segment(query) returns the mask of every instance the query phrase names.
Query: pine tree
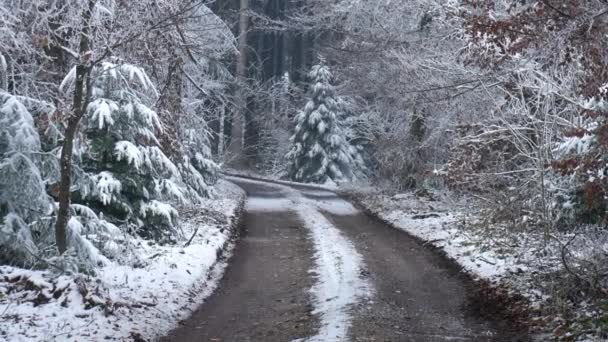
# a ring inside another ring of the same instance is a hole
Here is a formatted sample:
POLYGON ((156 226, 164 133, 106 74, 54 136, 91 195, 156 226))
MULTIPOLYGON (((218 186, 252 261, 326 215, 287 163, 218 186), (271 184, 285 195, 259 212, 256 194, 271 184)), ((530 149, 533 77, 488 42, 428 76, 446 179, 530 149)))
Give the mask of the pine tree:
POLYGON ((0 262, 25 263, 32 261, 32 256, 38 253, 37 237, 44 238, 46 233, 45 229, 52 212, 52 200, 46 193, 45 184, 40 168, 41 160, 41 147, 39 134, 34 125, 34 121, 30 113, 18 98, 0 90, 0 262))
MULTIPOLYGON (((47 188, 58 179, 58 165, 56 157, 52 152, 45 152, 41 147, 41 140, 34 122, 31 109, 23 104, 42 103, 30 98, 14 96, 0 91, 0 263, 9 263, 29 266, 46 267, 46 262, 53 260, 54 265, 61 264, 65 270, 80 271, 90 271, 95 266, 106 263, 107 259, 99 253, 99 247, 108 246, 120 232, 117 227, 99 217, 89 208, 82 205, 74 204, 70 207, 71 215, 66 236, 71 249, 58 260, 55 248, 47 248, 54 244, 54 236, 52 226, 56 218, 56 208, 51 197, 47 193, 47 188)), ((45 104, 47 110, 55 111, 51 105, 45 104)), ((40 112, 33 112, 40 117, 40 112)))
MULTIPOLYGON (((175 163, 162 151, 156 134, 164 129, 156 112, 146 105, 147 95, 157 95, 153 85, 142 68, 123 63, 117 64, 106 62, 93 69, 91 100, 84 117, 84 133, 75 149, 78 161, 75 176, 76 191, 74 201, 102 213, 104 218, 115 225, 124 227, 145 237, 166 241, 174 240, 178 214, 173 204, 199 202, 208 191, 205 178, 196 168, 205 168, 203 156, 197 161, 185 157, 175 163)), ((69 76, 64 83, 70 81, 69 76)))
POLYGON ((339 118, 340 109, 334 86, 332 85, 333 77, 329 68, 322 59, 320 64, 314 66, 308 76, 312 80, 311 91, 311 97, 303 109, 295 118, 296 123, 295 132, 291 139, 292 147, 287 156, 290 162, 288 173, 291 179, 295 181, 310 183, 324 183, 331 180, 337 182, 353 180, 358 173, 357 150, 349 144, 345 137, 339 118))

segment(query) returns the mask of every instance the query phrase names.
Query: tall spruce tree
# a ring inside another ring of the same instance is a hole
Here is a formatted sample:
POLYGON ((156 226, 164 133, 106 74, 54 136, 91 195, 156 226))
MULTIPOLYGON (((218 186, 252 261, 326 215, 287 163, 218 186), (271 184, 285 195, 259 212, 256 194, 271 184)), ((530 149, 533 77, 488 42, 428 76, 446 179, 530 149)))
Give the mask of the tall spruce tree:
POLYGON ((321 62, 313 67, 309 75, 311 82, 311 96, 304 108, 295 118, 296 123, 295 132, 291 139, 292 147, 287 156, 290 163, 288 172, 291 179, 295 181, 310 183, 324 183, 330 180, 335 182, 352 181, 359 172, 359 157, 356 148, 350 145, 346 139, 339 118, 340 109, 334 86, 332 84, 333 76, 329 68, 321 58, 321 62))

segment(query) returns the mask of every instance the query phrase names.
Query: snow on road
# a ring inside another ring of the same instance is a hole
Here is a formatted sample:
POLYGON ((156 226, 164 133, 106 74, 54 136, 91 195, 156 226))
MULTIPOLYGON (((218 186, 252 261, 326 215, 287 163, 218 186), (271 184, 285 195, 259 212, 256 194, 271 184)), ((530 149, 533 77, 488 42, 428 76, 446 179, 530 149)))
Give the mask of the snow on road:
POLYGON ((245 207, 246 210, 250 212, 274 212, 287 211, 293 208, 296 203, 286 198, 270 198, 254 197, 247 200, 245 207))
POLYGON ((317 276, 317 282, 311 290, 315 300, 315 313, 320 314, 322 327, 316 336, 311 337, 307 341, 342 341, 347 339, 347 335, 352 319, 349 313, 349 308, 364 298, 371 296, 371 285, 360 276, 364 268, 362 257, 355 249, 353 244, 312 205, 303 205, 298 207, 297 212, 299 216, 304 222, 306 227, 310 230, 315 249, 315 267, 311 272, 317 276))
POLYGON ((356 209, 349 203, 341 199, 331 192, 327 191, 299 191, 287 186, 279 185, 239 178, 238 182, 250 182, 273 188, 276 198, 266 197, 250 197, 246 205, 247 210, 262 212, 294 211, 310 232, 310 236, 314 246, 314 268, 309 272, 316 277, 316 283, 311 289, 315 308, 313 312, 321 317, 321 328, 315 336, 308 337, 305 341, 315 342, 320 341, 348 341, 348 331, 352 321, 350 310, 355 304, 372 296, 373 292, 371 283, 361 276, 365 268, 362 256, 357 252, 352 242, 347 239, 321 212, 325 211, 337 215, 349 215, 357 213, 356 209))

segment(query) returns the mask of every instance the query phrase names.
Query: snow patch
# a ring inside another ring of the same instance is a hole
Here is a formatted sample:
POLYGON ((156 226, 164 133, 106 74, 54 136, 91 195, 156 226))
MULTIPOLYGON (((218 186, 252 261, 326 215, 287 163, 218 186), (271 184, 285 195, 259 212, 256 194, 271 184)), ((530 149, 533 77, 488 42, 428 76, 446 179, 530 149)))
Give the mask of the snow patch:
POLYGON ((136 169, 140 168, 143 162, 143 158, 142 154, 138 148, 132 143, 128 141, 120 141, 115 144, 114 151, 118 161, 125 160, 131 165, 133 165, 136 169))
POLYGON ((250 197, 246 203, 245 210, 252 212, 277 212, 293 210, 296 206, 296 202, 285 198, 276 198, 254 197, 250 197))
POLYGON ((100 200, 104 205, 108 205, 116 200, 117 196, 120 192, 122 188, 121 182, 115 178, 111 172, 103 171, 98 174, 92 177, 95 183, 96 191, 100 200))
POLYGON ((359 276, 364 268, 363 258, 356 250, 352 243, 315 208, 309 205, 303 205, 298 208, 297 212, 309 230, 315 247, 315 267, 311 272, 317 276, 317 281, 311 290, 315 300, 315 309, 313 313, 321 315, 321 327, 317 335, 307 338, 306 341, 347 341, 348 330, 351 325, 352 318, 349 309, 363 298, 371 297, 372 287, 370 283, 359 276))
POLYGON ((247 202, 246 207, 247 211, 259 211, 272 212, 294 210, 302 203, 314 207, 318 210, 341 216, 355 215, 359 212, 351 203, 342 199, 334 192, 320 188, 315 191, 311 185, 311 190, 296 190, 290 187, 290 185, 303 186, 307 184, 292 182, 285 182, 271 183, 250 179, 234 177, 227 177, 239 182, 254 184, 272 188, 275 195, 280 194, 287 196, 287 198, 257 197, 250 197, 247 202), (312 197, 307 199, 306 195, 312 197))
POLYGON ((328 212, 332 214, 340 216, 344 216, 355 215, 360 212, 350 203, 346 201, 339 198, 336 199, 316 201, 318 207, 324 211, 328 212))

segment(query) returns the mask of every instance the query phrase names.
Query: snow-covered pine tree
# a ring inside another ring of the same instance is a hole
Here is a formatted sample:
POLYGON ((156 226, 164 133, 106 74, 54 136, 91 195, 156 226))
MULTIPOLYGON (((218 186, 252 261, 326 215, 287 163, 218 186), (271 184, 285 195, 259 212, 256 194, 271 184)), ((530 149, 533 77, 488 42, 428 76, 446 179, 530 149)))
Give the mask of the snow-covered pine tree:
MULTIPOLYGON (((124 227, 145 237, 166 241, 174 240, 177 223, 178 213, 172 204, 199 202, 207 190, 204 178, 188 160, 176 164, 166 156, 159 146, 156 132, 161 132, 163 128, 156 112, 145 104, 152 102, 148 95, 156 96, 156 90, 143 69, 129 64, 104 62, 92 70, 91 99, 84 117, 84 134, 80 137, 75 149, 77 158, 74 183, 76 187, 74 202, 88 207, 103 214, 103 218, 118 226, 124 227)), ((73 81, 73 76, 68 75, 61 88, 73 81)))
POLYGON ((46 194, 45 183, 40 169, 41 157, 41 151, 40 138, 31 114, 18 98, 0 90, 0 264, 8 263, 27 264, 34 261, 33 256, 38 254, 38 241, 49 236, 48 224, 51 219, 53 208, 52 199, 46 194))
POLYGON ((309 74, 311 85, 311 97, 302 111, 299 112, 295 119, 296 123, 295 132, 291 139, 292 147, 287 156, 290 163, 288 172, 291 179, 295 181, 310 183, 324 183, 330 180, 337 182, 353 180, 358 173, 357 151, 346 139, 338 117, 340 110, 334 86, 332 84, 333 76, 329 68, 321 58, 320 63, 314 66, 309 74))
POLYGON ((45 152, 41 147, 41 139, 31 113, 42 114, 27 108, 23 103, 42 105, 48 110, 55 110, 51 106, 30 98, 15 96, 0 91, 0 263, 5 263, 46 268, 51 261, 56 267, 58 263, 66 270, 90 271, 92 266, 106 263, 107 259, 100 253, 98 247, 105 247, 107 251, 120 232, 117 227, 99 217, 86 206, 75 204, 71 206, 72 217, 69 222, 67 238, 70 242, 70 251, 58 259, 54 245, 54 232, 52 228, 56 218, 54 201, 47 193, 47 188, 58 179, 58 165, 56 156, 51 152, 45 152), (95 236, 93 241, 84 235, 95 236))

